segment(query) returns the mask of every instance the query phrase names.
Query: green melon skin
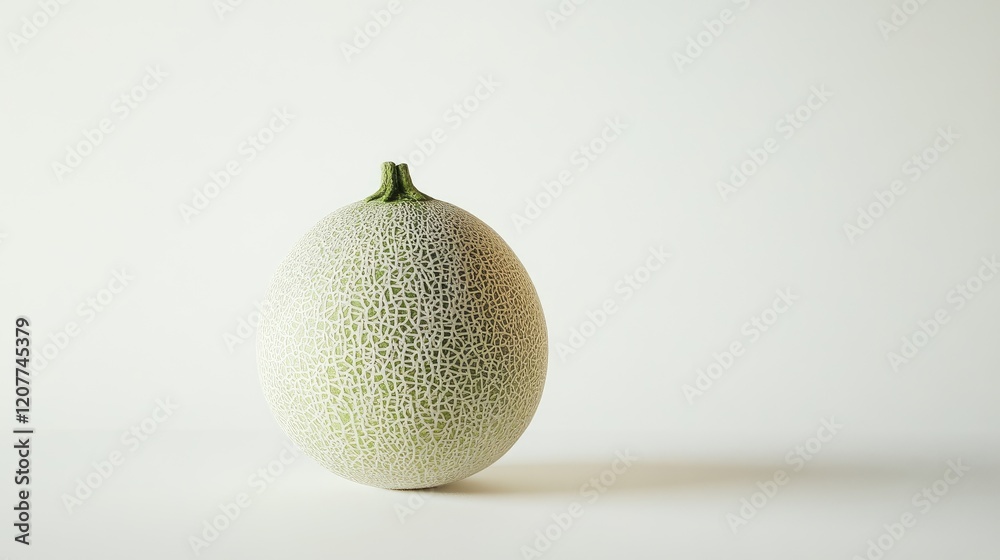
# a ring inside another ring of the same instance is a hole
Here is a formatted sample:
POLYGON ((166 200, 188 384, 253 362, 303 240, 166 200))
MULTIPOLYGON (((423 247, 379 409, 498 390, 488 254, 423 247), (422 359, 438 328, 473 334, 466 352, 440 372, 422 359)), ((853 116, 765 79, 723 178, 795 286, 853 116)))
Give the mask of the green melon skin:
POLYGON ((543 390, 548 357, 547 331, 539 298, 523 265, 497 233, 473 215, 453 205, 426 196, 414 188, 405 164, 385 163, 381 190, 369 199, 343 207, 324 218, 298 242, 276 272, 267 297, 269 308, 258 329, 257 352, 260 379, 267 402, 282 429, 305 453, 339 476, 367 485, 393 489, 428 488, 463 479, 491 465, 513 446, 533 417, 543 390))

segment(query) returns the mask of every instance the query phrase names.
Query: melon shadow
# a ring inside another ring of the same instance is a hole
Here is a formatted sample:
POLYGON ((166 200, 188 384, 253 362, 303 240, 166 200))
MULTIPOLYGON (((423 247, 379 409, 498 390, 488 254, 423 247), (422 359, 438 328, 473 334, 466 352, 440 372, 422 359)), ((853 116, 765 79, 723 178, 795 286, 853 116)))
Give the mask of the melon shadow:
MULTIPOLYGON (((787 464, 773 464, 726 462, 693 462, 658 460, 641 460, 614 476, 614 481, 606 485, 614 494, 693 490, 706 488, 737 487, 751 487, 759 481, 771 479, 777 469, 791 470, 787 464)), ((567 463, 512 464, 494 465, 466 479, 435 488, 433 491, 448 494, 495 495, 535 494, 578 495, 584 485, 593 480, 600 481, 601 474, 610 471, 608 463, 591 462, 567 463)), ((906 469, 900 466, 869 464, 842 464, 838 465, 813 465, 793 474, 798 479, 810 479, 817 483, 881 484, 903 475, 906 469)), ((603 483, 612 478, 606 475, 603 483)))

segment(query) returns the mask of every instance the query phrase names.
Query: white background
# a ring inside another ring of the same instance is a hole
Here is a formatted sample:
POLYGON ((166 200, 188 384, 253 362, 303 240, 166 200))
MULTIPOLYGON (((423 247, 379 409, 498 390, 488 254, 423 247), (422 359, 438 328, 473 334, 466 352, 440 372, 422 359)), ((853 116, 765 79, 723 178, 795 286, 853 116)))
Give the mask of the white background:
MULTIPOLYGON (((35 350, 52 356, 33 372, 32 546, 14 544, 9 521, 3 549, 11 558, 523 558, 529 546, 547 558, 854 558, 909 511, 917 523, 892 542, 886 558, 995 558, 1000 551, 999 386, 1000 277, 977 281, 982 265, 1000 252, 997 167, 1000 85, 999 4, 985 0, 906 2, 889 0, 825 2, 527 2, 400 1, 347 3, 246 1, 230 10, 220 2, 10 2, 0 7, 0 154, 0 318, 30 317, 35 350), (480 216, 508 241, 533 277, 545 309, 552 341, 548 382, 537 416, 519 443, 496 466, 439 492, 419 494, 375 490, 341 480, 304 457, 291 458, 258 388, 251 325, 273 270, 297 239, 328 212, 373 193, 386 160, 408 162, 418 188, 480 216), (911 498, 943 475, 950 459, 971 468, 926 512, 911 498), (191 540, 242 492, 252 502, 196 555, 191 540), (798 298, 757 338, 743 326, 771 306, 779 289, 798 298), (904 365, 891 358, 940 309, 947 318, 904 365), (750 517, 739 511, 778 469, 791 478, 750 517), (205 186, 232 161, 241 169, 221 190, 205 186), (642 271, 651 248, 671 253, 659 271, 642 271), (584 323, 609 298, 615 312, 594 329, 584 323), (574 501, 583 511, 565 530, 551 527, 574 501), (625 472, 610 476, 616 452, 639 457, 625 472), (584 485, 603 473, 609 485, 592 503, 584 485), (257 135, 271 141, 250 160, 243 143, 257 135), (742 187, 726 190, 735 166, 752 171, 742 187), (279 132, 265 131, 275 110, 292 115, 279 132), (117 294, 102 292, 122 270, 132 278, 117 294), (150 432, 135 446, 121 434, 143 424, 150 432), (106 477, 98 467, 117 451, 125 459, 106 477), (278 475, 262 489, 253 473, 269 465, 278 475), (114 127, 91 148, 87 143, 104 118, 114 127), (621 285, 631 276, 645 280, 627 299, 621 285), (969 300, 952 291, 961 283, 979 291, 969 300), (530 200, 545 206, 519 226, 530 200), (579 347, 569 346, 574 328, 589 335, 579 347), (812 446, 805 466, 788 455, 812 446), (731 359, 722 354, 736 342, 746 351, 731 359), (569 177, 553 198, 543 187, 569 177), (583 166, 583 146, 602 152, 583 166), (176 409, 153 416, 159 399, 176 409), (843 425, 831 439, 823 420, 843 425), (894 181, 898 192, 880 204, 894 181)), ((9 448, 2 463, 12 481, 15 457, 9 448)), ((13 355, 13 327, 2 345, 13 355)))

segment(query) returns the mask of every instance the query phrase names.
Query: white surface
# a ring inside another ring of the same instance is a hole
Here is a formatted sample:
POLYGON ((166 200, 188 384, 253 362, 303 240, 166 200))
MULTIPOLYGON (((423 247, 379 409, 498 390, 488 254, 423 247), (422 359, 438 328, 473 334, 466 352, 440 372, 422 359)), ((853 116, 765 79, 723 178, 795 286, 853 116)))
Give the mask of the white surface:
MULTIPOLYGON (((547 558, 679 558, 708 560, 734 558, 782 558, 849 559, 866 553, 868 539, 876 539, 907 511, 917 520, 892 547, 885 558, 992 558, 1000 543, 994 528, 1000 519, 996 498, 1000 489, 1000 467, 980 456, 942 450, 908 451, 903 462, 870 459, 850 462, 817 459, 796 473, 794 463, 710 455, 690 449, 656 458, 629 449, 638 459, 601 493, 589 482, 614 466, 615 449, 591 444, 592 460, 577 459, 557 448, 530 458, 523 451, 466 480, 431 492, 389 491, 360 486, 331 475, 308 458, 286 454, 282 465, 283 437, 243 432, 176 431, 152 434, 147 445, 130 455, 95 493, 67 514, 58 494, 72 491, 79 469, 58 459, 68 455, 105 457, 116 449, 126 452, 115 433, 49 433, 39 437, 39 477, 57 482, 42 484, 44 494, 38 501, 38 558, 71 558, 81 550, 111 558, 172 559, 194 557, 192 542, 241 493, 247 494, 249 506, 202 548, 201 558, 433 558, 523 558, 522 547, 534 547, 538 535, 577 502, 581 513, 542 555, 547 558), (957 455, 970 470, 934 505, 913 504, 913 496, 940 479, 957 455), (788 473, 787 482, 743 525, 729 521, 778 469, 788 473), (258 471, 270 466, 276 474, 265 486, 258 471)), ((540 439, 526 436, 528 449, 540 439)))
POLYGON ((10 39, 41 7, 34 1, 16 0, 0 8, 6 47, 0 49, 0 295, 0 320, 29 315, 40 347, 74 321, 81 331, 35 376, 32 424, 36 429, 35 544, 27 551, 7 538, 1 553, 16 558, 192 558, 187 538, 217 506, 245 487, 248 475, 277 456, 283 441, 260 394, 251 342, 227 348, 226 336, 241 335, 277 264, 301 235, 328 212, 375 192, 382 160, 408 161, 418 188, 478 215, 507 239, 537 284, 549 324, 552 352, 546 393, 531 428, 501 463, 428 503, 402 525, 394 514, 400 495, 353 486, 299 459, 202 558, 359 557, 514 558, 618 451, 630 450, 643 458, 543 556, 554 558, 851 558, 910 506, 910 497, 939 476, 947 460, 962 458, 974 469, 885 558, 997 557, 999 416, 1000 276, 959 309, 951 291, 1000 250, 997 175, 1000 41, 995 31, 1000 3, 981 1, 927 2, 886 40, 878 28, 901 0, 827 2, 585 2, 553 30, 545 16, 558 2, 410 2, 349 62, 340 46, 389 3, 245 2, 220 19, 211 2, 70 2, 15 52, 10 39), (733 534, 724 518, 831 416, 844 427, 750 524, 733 534), (168 396, 178 407, 80 509, 69 514, 59 498, 120 444, 118 434, 146 418, 168 396), (887 356, 940 308, 949 320, 911 362, 894 371, 887 356), (190 223, 178 209, 233 159, 241 173, 190 223), (747 349, 702 397, 689 402, 683 388, 734 342, 747 349), (51 166, 106 117, 115 128, 73 172, 57 177, 51 166), (843 228, 898 178, 907 189, 853 244, 843 228), (778 146, 740 191, 724 200, 716 187, 752 149, 778 146), (679 70, 674 56, 726 7, 735 18, 691 64, 679 70), (557 347, 609 298, 616 311, 577 352, 562 360, 557 347), (520 231, 512 217, 564 171, 572 181, 532 224, 520 231), (758 340, 742 329, 786 288, 799 298, 758 340), (960 137, 919 179, 904 164, 949 128, 960 137), (672 255, 630 299, 617 286, 661 246, 672 255), (575 151, 604 132, 609 118, 628 127, 583 171, 575 151), (240 145, 270 123, 275 110, 294 116, 252 160, 240 145), (789 139, 784 119, 823 87, 832 94, 789 139), (167 73, 127 115, 114 99, 141 83, 149 68, 167 73), (134 279, 98 313, 85 308, 122 268, 134 279), (479 89, 478 109, 458 122, 452 108, 479 89), (443 138, 425 162, 411 156, 416 142, 443 138))

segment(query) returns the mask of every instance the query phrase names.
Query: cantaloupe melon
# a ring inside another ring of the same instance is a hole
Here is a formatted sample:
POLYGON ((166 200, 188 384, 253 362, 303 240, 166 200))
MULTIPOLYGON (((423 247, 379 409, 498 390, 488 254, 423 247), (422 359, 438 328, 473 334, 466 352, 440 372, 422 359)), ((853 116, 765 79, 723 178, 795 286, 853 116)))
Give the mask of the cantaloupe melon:
POLYGON ((343 207, 324 218, 298 242, 277 270, 267 296, 268 308, 258 328, 257 355, 263 393, 281 428, 305 453, 336 474, 359 483, 393 489, 427 488, 459 480, 486 468, 504 454, 523 433, 537 408, 544 384, 548 354, 547 331, 539 297, 521 262, 496 232, 473 215, 453 205, 424 195, 414 187, 405 164, 385 163, 380 191, 366 200, 343 207))

